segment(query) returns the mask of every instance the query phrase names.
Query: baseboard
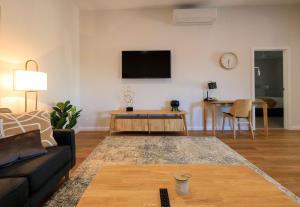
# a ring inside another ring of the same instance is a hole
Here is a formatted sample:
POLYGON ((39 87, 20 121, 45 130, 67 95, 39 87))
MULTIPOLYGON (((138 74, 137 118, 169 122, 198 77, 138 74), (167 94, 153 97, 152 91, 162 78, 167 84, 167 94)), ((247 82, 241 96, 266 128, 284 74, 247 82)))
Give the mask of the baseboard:
MULTIPOLYGON (((205 129, 202 127, 188 127, 188 130, 195 131, 202 131, 205 129)), ((224 130, 228 131, 226 130, 233 130, 229 127, 231 126, 225 126, 224 129, 224 130)), ((241 126, 242 131, 243 130, 247 130, 248 128, 241 126)), ((211 127, 207 127, 207 130, 210 130, 208 131, 212 130, 211 127)), ((216 130, 221 130, 221 128, 216 128, 216 130)))
POLYGON ((293 126, 288 129, 290 130, 300 130, 300 126, 293 126))
POLYGON ((74 128, 75 134, 78 134, 80 131, 80 127, 76 127, 74 128))
MULTIPOLYGON (((76 134, 77 133, 81 131, 109 131, 109 127, 79 127, 75 129, 76 134)), ((193 127, 188 127, 188 130, 195 131, 203 131, 203 127, 199 127, 191 126, 193 127)), ((229 127, 225 127, 224 131, 225 130, 231 130, 231 128, 229 127)), ((211 130, 211 128, 208 128, 208 130, 211 130)), ((219 130, 221 129, 216 129, 219 130)))
MULTIPOLYGON (((76 134, 82 131, 109 131, 109 127, 77 127, 74 129, 76 134)), ((203 127, 193 126, 192 127, 188 127, 188 130, 195 131, 203 131, 203 127)), ((300 126, 293 126, 289 128, 287 129, 289 130, 300 130, 300 126)), ((232 130, 229 126, 225 126, 225 129, 223 130, 232 130)), ((245 129, 242 125, 241 129, 244 130, 248 130, 248 129, 246 126, 245 129)), ((208 127, 208 130, 211 130, 211 127, 208 127)), ((217 128, 216 130, 222 130, 218 128, 217 128)))
POLYGON ((109 127, 79 127, 79 131, 109 131, 109 127))
POLYGON ((188 130, 195 131, 202 131, 203 129, 203 127, 197 127, 191 126, 193 127, 188 127, 187 126, 188 130))

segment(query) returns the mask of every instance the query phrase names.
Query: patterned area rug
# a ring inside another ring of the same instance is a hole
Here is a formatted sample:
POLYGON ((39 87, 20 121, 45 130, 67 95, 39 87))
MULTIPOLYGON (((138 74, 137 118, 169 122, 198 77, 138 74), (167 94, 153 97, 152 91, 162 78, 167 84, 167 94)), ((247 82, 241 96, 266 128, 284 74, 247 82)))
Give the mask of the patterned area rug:
POLYGON ((75 207, 83 193, 93 178, 101 168, 106 165, 127 164, 137 163, 138 164, 173 163, 183 164, 190 163, 203 163, 233 165, 242 165, 250 168, 262 176, 267 180, 272 183, 296 202, 300 204, 300 198, 291 192, 250 162, 221 141, 214 137, 175 137, 171 136, 164 137, 160 136, 152 137, 108 137, 104 139, 102 143, 98 145, 88 157, 76 171, 69 181, 65 182, 60 188, 45 205, 49 207, 75 207))

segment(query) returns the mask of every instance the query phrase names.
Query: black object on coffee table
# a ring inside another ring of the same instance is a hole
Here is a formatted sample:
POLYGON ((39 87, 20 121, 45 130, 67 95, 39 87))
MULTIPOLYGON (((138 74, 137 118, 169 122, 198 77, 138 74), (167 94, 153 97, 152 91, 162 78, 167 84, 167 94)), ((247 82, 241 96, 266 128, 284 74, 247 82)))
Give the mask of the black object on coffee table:
POLYGON ((168 194, 168 190, 165 188, 161 188, 160 191, 160 197, 161 203, 161 207, 170 207, 169 197, 168 194))

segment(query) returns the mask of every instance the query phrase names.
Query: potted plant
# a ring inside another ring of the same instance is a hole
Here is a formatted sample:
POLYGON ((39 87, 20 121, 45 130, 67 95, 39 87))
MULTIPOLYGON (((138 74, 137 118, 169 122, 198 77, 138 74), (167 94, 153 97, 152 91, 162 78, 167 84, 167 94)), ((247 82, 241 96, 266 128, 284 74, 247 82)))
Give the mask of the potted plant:
POLYGON ((80 116, 80 114, 82 110, 77 111, 77 110, 76 106, 71 105, 70 101, 65 101, 67 102, 58 102, 53 108, 53 112, 50 113, 51 123, 53 129, 70 129, 74 128, 77 123, 77 121, 80 116))

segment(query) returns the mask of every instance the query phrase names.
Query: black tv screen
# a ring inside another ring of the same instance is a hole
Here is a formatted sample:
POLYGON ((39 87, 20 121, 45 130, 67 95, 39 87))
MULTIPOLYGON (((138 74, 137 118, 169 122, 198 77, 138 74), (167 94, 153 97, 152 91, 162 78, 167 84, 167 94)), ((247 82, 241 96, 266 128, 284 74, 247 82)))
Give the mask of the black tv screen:
POLYGON ((126 79, 127 78, 171 78, 171 51, 167 50, 160 51, 122 51, 122 78, 126 79))

